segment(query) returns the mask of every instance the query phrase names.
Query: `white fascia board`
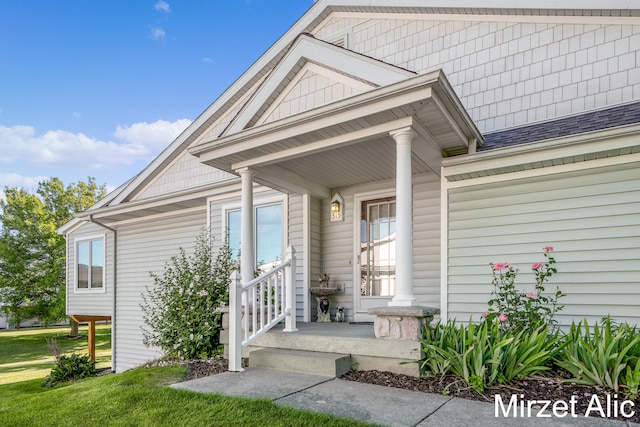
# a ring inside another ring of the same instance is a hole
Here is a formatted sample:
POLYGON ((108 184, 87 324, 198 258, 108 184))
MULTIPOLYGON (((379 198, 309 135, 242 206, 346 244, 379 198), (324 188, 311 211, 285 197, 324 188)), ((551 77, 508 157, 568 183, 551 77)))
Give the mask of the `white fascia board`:
POLYGON ((175 193, 168 196, 164 195, 151 198, 103 208, 94 212, 85 212, 77 217, 82 220, 87 220, 90 215, 96 219, 109 217, 115 215, 143 210, 166 205, 174 203, 178 203, 195 199, 200 198, 206 199, 214 194, 219 194, 234 191, 239 187, 239 179, 236 178, 218 182, 212 185, 206 185, 175 193))
POLYGON ((533 163, 572 156, 576 156, 639 145, 640 125, 631 125, 616 128, 569 136, 561 138, 524 144, 512 147, 508 147, 466 155, 448 158, 443 160, 443 176, 447 177, 457 175, 497 169, 516 165, 533 163))
POLYGON ((411 79, 409 84, 396 85, 380 88, 318 109, 303 113, 281 121, 270 123, 259 128, 250 128, 237 135, 232 135, 221 141, 215 141, 198 147, 191 152, 204 163, 232 154, 272 143, 313 130, 345 122, 416 101, 431 98, 433 91, 429 84, 412 83, 416 80, 411 79))
POLYGON ((227 131, 227 135, 241 132, 258 112, 298 63, 301 59, 312 62, 331 69, 335 69, 369 82, 377 86, 386 86, 415 76, 417 74, 382 62, 315 39, 302 34, 295 42, 291 49, 283 59, 275 68, 264 83, 257 91, 242 112, 236 117, 227 131))
POLYGON ((480 3, 478 0, 330 0, 325 3, 334 6, 348 7, 350 6, 369 7, 387 7, 400 8, 404 7, 413 8, 445 8, 449 9, 456 8, 485 9, 549 9, 556 10, 563 9, 574 10, 585 9, 608 10, 616 9, 625 10, 629 10, 640 9, 640 0, 528 0, 522 0, 515 2, 512 0, 486 0, 480 3))

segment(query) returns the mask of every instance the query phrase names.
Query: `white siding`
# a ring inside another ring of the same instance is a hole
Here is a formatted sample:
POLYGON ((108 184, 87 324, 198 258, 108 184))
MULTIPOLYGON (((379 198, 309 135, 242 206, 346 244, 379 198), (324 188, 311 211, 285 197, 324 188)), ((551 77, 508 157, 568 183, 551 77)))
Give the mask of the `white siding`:
POLYGON ((547 291, 554 291, 557 284, 566 295, 560 302, 566 306, 556 318, 563 324, 586 317, 593 322, 609 314, 619 321, 640 322, 637 302, 640 297, 640 165, 636 163, 624 166, 615 166, 486 185, 465 187, 449 191, 449 286, 448 317, 466 321, 472 313, 476 319, 486 308, 492 289, 489 262, 507 262, 521 269, 517 284, 521 290, 531 290, 535 282, 531 267, 534 262, 544 261, 542 248, 547 245, 554 246, 558 272, 547 285, 547 291))
POLYGON ((108 316, 112 315, 113 307, 114 261, 113 257, 114 237, 112 232, 95 224, 87 223, 75 230, 67 236, 67 260, 66 275, 67 297, 67 314, 72 315, 93 315, 108 316), (105 263, 104 267, 105 271, 105 292, 97 291, 75 291, 75 283, 76 267, 75 240, 98 236, 105 236, 105 263))
POLYGON ((118 251, 117 310, 115 318, 116 360, 116 370, 120 372, 137 366, 149 360, 159 357, 161 353, 159 349, 145 347, 143 343, 142 327, 144 324, 141 311, 142 295, 147 286, 153 286, 153 281, 149 273, 162 274, 166 262, 173 256, 179 253, 179 248, 182 247, 189 252, 193 250, 196 237, 206 225, 206 212, 203 206, 202 210, 192 211, 181 214, 177 211, 175 216, 151 219, 122 224, 117 227, 118 235, 118 251))
POLYGON ((296 317, 300 322, 303 318, 303 294, 304 290, 303 285, 305 264, 304 263, 303 216, 303 197, 300 195, 290 195, 288 198, 288 241, 287 245, 292 245, 296 250, 296 269, 295 273, 296 283, 296 317))
POLYGON ((469 20, 449 19, 444 15, 435 16, 416 15, 415 19, 380 19, 378 15, 370 20, 339 17, 331 18, 313 32, 316 37, 330 41, 340 34, 349 33, 349 49, 419 73, 443 69, 455 91, 481 132, 488 132, 640 99, 640 25, 604 25, 579 23, 580 18, 570 18, 572 23, 545 23, 545 17, 538 18, 540 22, 502 22, 489 16, 481 17, 469 16, 469 20))

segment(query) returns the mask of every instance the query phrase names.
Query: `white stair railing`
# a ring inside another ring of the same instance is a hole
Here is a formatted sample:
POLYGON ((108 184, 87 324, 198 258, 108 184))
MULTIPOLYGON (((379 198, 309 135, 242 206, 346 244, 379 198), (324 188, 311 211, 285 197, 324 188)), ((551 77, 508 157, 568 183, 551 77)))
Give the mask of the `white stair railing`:
POLYGON ((282 263, 258 277, 243 285, 241 276, 237 270, 231 276, 229 300, 229 371, 243 372, 242 363, 242 349, 259 336, 265 333, 284 319, 285 323, 284 332, 296 332, 295 277, 295 249, 289 245, 285 258, 282 263))

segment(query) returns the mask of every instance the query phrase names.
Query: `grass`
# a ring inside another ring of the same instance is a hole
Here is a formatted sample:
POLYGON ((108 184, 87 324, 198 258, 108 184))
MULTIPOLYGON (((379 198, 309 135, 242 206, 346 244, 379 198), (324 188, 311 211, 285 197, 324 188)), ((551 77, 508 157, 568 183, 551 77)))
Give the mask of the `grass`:
POLYGON ((48 389, 33 381, 0 386, 0 417, 3 426, 74 426, 78 425, 141 426, 259 426, 364 426, 371 424, 277 406, 268 400, 255 400, 211 394, 203 394, 170 388, 165 385, 182 380, 186 372, 183 367, 147 368, 87 379, 75 383, 63 385, 48 389))
MULTIPOLYGON (((20 426, 68 426, 91 425, 126 426, 262 426, 366 426, 371 424, 279 406, 266 399, 256 400, 212 394, 204 394, 170 388, 169 384, 181 381, 187 376, 185 368, 176 366, 138 369, 118 374, 111 374, 69 383, 60 384, 53 388, 43 387, 43 377, 48 374, 53 364, 53 359, 48 353, 46 338, 56 337, 64 352, 86 353, 86 339, 72 340, 65 337, 69 328, 59 328, 0 332, 0 423, 3 427, 20 426), (35 374, 39 378, 31 379, 35 374)), ((110 326, 97 326, 96 344, 99 357, 107 358, 100 363, 110 364, 110 326)))
MULTIPOLYGON (((85 338, 72 339, 68 337, 69 327, 61 328, 8 330, 0 331, 0 385, 44 377, 49 374, 55 363, 54 358, 49 351, 47 345, 47 340, 55 338, 60 346, 63 353, 69 354, 74 352, 84 354, 88 353, 87 332, 87 326, 80 326, 80 332, 85 338)), ((96 325, 96 368, 111 367, 111 325, 96 325)))

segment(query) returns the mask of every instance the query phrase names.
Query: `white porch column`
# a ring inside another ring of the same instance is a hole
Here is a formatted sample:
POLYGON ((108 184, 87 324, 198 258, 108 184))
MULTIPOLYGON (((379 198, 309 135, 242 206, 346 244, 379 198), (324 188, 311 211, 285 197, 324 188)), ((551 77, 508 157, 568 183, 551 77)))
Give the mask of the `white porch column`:
POLYGON ((241 199, 241 240, 240 273, 244 284, 253 279, 255 267, 254 229, 253 226, 254 221, 253 190, 253 182, 254 172, 248 168, 244 168, 238 171, 241 177, 242 190, 241 199))
POLYGON ((407 127, 390 133, 396 142, 396 249, 396 290, 395 295, 389 305, 394 306, 414 306, 416 302, 413 292, 413 266, 412 203, 412 190, 411 143, 416 134, 411 128, 407 127))

